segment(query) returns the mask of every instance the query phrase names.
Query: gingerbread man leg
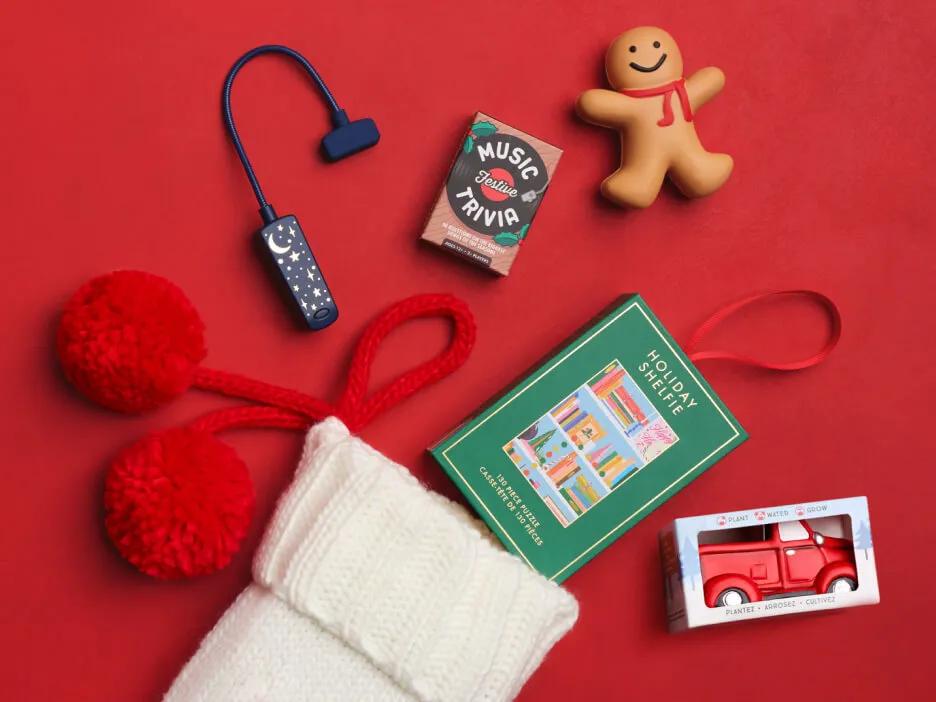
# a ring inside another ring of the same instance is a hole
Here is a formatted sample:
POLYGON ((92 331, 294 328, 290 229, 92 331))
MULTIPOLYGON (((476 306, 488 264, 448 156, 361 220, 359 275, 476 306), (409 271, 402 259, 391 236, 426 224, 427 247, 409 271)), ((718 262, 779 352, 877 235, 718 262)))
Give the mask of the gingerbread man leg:
POLYGON ((644 157, 639 159, 635 159, 605 179, 601 186, 601 191, 605 197, 619 205, 638 208, 646 208, 654 202, 662 185, 663 180, 666 174, 666 163, 662 159, 644 157))
POLYGON ((728 154, 707 152, 696 139, 673 155, 670 171, 670 177, 684 195, 691 197, 700 197, 708 195, 719 189, 727 180, 733 168, 733 160, 728 154))

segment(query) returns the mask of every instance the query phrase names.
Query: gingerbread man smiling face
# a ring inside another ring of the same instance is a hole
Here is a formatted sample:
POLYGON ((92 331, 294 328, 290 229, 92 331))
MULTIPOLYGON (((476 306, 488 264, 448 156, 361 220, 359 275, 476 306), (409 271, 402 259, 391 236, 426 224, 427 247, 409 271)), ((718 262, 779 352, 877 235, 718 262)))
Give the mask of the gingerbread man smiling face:
POLYGON ((608 51, 606 59, 606 72, 610 83, 617 91, 649 88, 680 79, 683 72, 683 63, 681 54, 675 42, 667 32, 653 27, 640 27, 624 33, 613 42, 608 51))
POLYGON ((611 44, 606 57, 606 73, 613 90, 595 89, 586 91, 578 98, 577 111, 585 120, 598 125, 617 129, 621 132, 622 154, 620 169, 602 182, 601 192, 616 204, 634 207, 647 207, 655 201, 667 173, 680 190, 689 197, 700 197, 712 193, 724 184, 731 173, 733 162, 729 155, 706 152, 699 141, 694 124, 694 113, 721 90, 725 81, 724 73, 716 67, 703 68, 684 80, 682 56, 674 39, 664 30, 654 27, 640 27, 626 31, 611 44))

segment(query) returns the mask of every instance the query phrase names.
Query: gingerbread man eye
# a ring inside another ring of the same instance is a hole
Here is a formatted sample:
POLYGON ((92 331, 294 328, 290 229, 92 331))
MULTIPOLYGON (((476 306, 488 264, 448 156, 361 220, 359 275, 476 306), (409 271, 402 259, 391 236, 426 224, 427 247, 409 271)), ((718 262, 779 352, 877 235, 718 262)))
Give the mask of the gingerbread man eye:
POLYGON ((635 53, 637 51, 637 47, 633 45, 632 44, 629 48, 629 50, 631 53, 635 53))
POLYGON ((653 47, 656 48, 660 48, 661 45, 659 41, 654 41, 653 43, 653 47))

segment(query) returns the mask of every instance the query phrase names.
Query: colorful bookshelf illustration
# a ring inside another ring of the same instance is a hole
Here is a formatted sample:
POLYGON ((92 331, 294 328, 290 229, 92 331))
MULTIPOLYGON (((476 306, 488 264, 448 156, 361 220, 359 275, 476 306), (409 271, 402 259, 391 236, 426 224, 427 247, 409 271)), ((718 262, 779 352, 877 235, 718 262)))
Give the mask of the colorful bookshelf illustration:
POLYGON ((598 472, 600 478, 609 488, 613 488, 621 481, 638 468, 635 460, 623 456, 616 451, 608 444, 588 454, 587 457, 590 463, 598 472))
POLYGON ((554 485, 561 485, 567 480, 580 472, 580 467, 573 452, 564 457, 552 467, 546 470, 546 474, 554 485))
POLYGON ((556 408, 552 409, 551 414, 571 441, 581 450, 594 446, 599 441, 607 435, 606 430, 596 419, 593 415, 583 409, 579 401, 578 394, 574 394, 556 408))
POLYGON ((569 526, 595 506, 614 489, 622 485, 678 440, 675 433, 619 362, 614 360, 505 445, 503 449, 552 514, 563 527, 569 526))
POLYGON ((644 463, 648 463, 661 454, 678 440, 674 431, 624 368, 620 362, 616 360, 606 366, 588 381, 587 385, 617 424, 630 439, 630 443, 638 452, 644 463))
POLYGON ((522 461, 522 457, 520 453, 516 450, 512 443, 505 446, 505 450, 508 456, 515 465, 519 465, 522 461))
POLYGON ((606 367, 601 373, 590 380, 588 384, 590 388, 619 421, 623 428, 629 435, 646 426, 649 422, 647 415, 625 384, 625 379, 629 377, 624 369, 616 362, 606 367))
POLYGON ((561 488, 560 492, 575 512, 579 515, 583 514, 601 499, 583 475, 578 475, 574 482, 570 481, 561 488))

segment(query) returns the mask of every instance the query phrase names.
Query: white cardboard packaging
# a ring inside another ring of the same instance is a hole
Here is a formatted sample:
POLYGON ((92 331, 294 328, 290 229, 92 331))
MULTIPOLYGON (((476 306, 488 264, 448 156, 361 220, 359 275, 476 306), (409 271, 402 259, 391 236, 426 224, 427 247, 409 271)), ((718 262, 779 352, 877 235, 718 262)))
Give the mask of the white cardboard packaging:
POLYGON ((659 534, 669 629, 674 632, 711 624, 805 612, 874 604, 880 602, 867 498, 855 497, 676 519, 670 527, 659 534), (842 558, 850 550, 852 560, 842 558))

